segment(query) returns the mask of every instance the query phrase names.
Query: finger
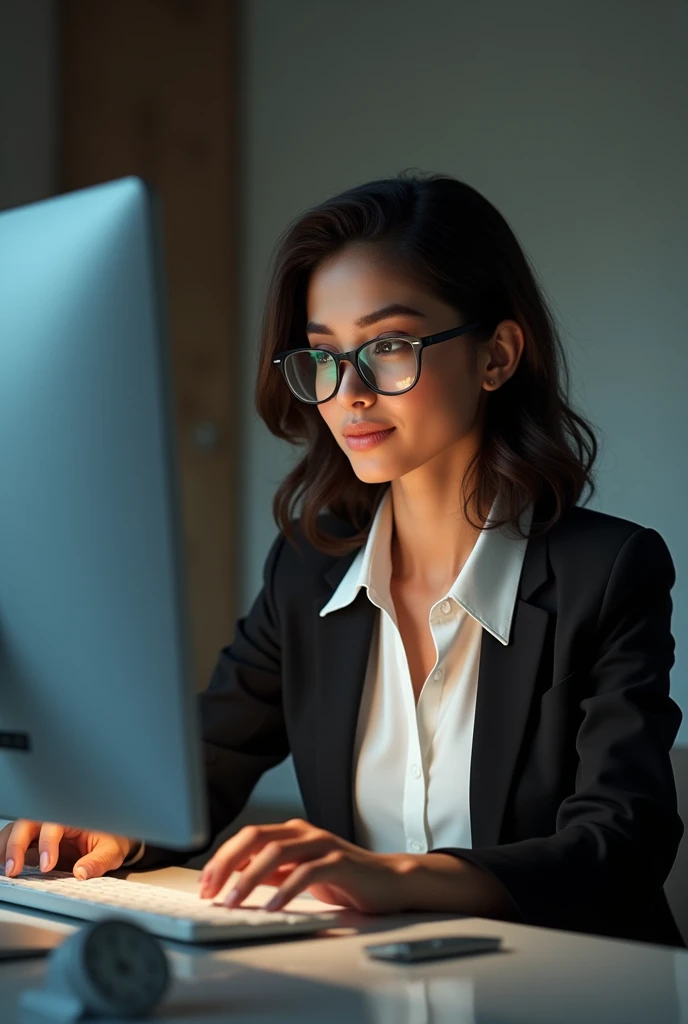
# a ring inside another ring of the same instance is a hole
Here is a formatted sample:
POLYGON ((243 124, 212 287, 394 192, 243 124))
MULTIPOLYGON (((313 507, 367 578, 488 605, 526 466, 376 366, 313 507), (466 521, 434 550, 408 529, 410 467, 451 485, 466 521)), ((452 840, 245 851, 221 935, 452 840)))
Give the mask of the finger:
POLYGON ((213 896, 218 893, 232 872, 236 870, 238 865, 247 862, 269 842, 274 840, 295 838, 303 834, 305 828, 312 828, 304 823, 300 825, 286 823, 273 825, 255 825, 245 826, 234 836, 222 844, 205 866, 200 878, 201 896, 213 896))
MULTIPOLYGON (((284 835, 293 835, 302 834, 305 829, 313 827, 302 818, 292 818, 281 824, 274 826, 281 830, 284 835)), ((206 863, 200 873, 197 882, 201 885, 213 874, 215 869, 218 865, 217 856, 219 849, 206 863)), ((232 870, 235 871, 243 869, 251 861, 251 854, 242 857, 237 854, 237 860, 234 864, 232 870)), ((271 826, 253 826, 263 830, 271 826)), ((241 834, 237 832, 237 837, 241 834)))
MULTIPOLYGON (((261 884, 278 887, 284 880, 299 864, 294 863, 286 863, 277 867, 272 873, 264 876, 261 880, 261 884)), ((235 876, 238 873, 234 872, 235 876)))
POLYGON ((97 837, 92 850, 75 862, 73 869, 73 873, 75 877, 82 880, 93 877, 99 877, 109 870, 114 870, 120 867, 125 857, 121 847, 113 836, 105 835, 97 837))
POLYGON ((0 831, 0 860, 4 862, 6 854, 6 849, 8 840, 15 823, 15 821, 9 821, 0 831))
POLYGON ((9 876, 16 876, 23 870, 26 852, 31 843, 37 838, 40 832, 40 822, 24 819, 20 819, 13 823, 7 841, 5 855, 5 874, 9 876))
POLYGON ((261 884, 278 885, 298 866, 298 862, 286 862, 277 866, 275 870, 264 876, 261 881, 261 884))
POLYGON ((41 828, 38 843, 40 869, 45 872, 53 869, 58 860, 60 844, 66 828, 62 825, 54 823, 44 823, 41 828))
POLYGON ((224 900, 225 905, 232 907, 239 905, 253 890, 258 883, 265 882, 265 876, 271 875, 279 865, 289 861, 296 863, 315 860, 331 850, 337 839, 333 836, 329 835, 323 838, 309 839, 299 839, 280 841, 272 840, 253 858, 250 864, 234 881, 233 887, 224 900))
POLYGON ((271 873, 265 876, 262 880, 262 884, 273 886, 279 886, 293 871, 299 865, 291 862, 280 865, 271 873))
POLYGON ((301 865, 293 871, 289 877, 265 905, 264 909, 273 911, 281 909, 294 898, 309 887, 317 883, 327 882, 334 883, 341 880, 348 868, 349 864, 347 856, 344 851, 338 849, 332 851, 322 858, 301 865))

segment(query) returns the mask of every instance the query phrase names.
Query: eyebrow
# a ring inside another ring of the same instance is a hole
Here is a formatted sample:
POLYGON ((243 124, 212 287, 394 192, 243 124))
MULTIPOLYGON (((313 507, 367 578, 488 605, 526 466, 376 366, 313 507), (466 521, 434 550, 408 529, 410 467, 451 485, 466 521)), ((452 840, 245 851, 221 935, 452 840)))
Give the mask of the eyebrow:
MULTIPOLYGON (((365 315, 352 322, 355 326, 361 328, 370 326, 382 320, 401 315, 408 315, 426 318, 426 314, 400 303, 392 303, 382 308, 365 315)), ((334 332, 325 325, 310 320, 305 327, 306 332, 333 336, 334 332)))

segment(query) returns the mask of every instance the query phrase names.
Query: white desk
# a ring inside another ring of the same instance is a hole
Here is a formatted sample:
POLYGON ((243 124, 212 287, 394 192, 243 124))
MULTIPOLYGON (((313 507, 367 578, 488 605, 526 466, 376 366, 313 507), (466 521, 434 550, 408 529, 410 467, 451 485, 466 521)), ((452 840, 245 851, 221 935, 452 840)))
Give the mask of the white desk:
MULTIPOLYGON (((209 949, 165 942, 175 979, 154 1020, 177 1023, 226 1022, 357 1024, 597 1024, 672 1024, 688 1020, 688 952, 636 942, 605 939, 476 918, 414 914, 372 917, 346 912, 344 928, 318 936, 209 949), (504 951, 409 966, 376 963, 367 959, 361 948, 365 943, 398 938, 451 933, 501 935, 504 951)), ((45 959, 0 962, 0 1019, 3 1024, 15 1024, 18 993, 25 987, 41 985, 45 959)), ((133 879, 196 891, 197 872, 181 868, 133 874, 133 879)), ((70 919, 28 911, 0 909, 0 921, 22 917, 70 934, 79 925, 70 919)), ((262 887, 254 902, 261 903, 268 887, 262 887)))

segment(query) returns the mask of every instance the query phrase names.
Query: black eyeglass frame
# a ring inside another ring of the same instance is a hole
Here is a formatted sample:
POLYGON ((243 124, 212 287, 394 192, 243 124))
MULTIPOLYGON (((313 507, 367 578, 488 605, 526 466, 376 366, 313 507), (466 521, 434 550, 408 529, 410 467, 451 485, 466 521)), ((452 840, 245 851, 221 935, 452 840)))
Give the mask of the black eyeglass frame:
POLYGON ((345 360, 350 362, 367 388, 381 395, 394 396, 406 393, 418 383, 421 371, 421 357, 423 348, 446 341, 480 327, 481 323, 472 323, 420 338, 402 334, 381 338, 370 339, 355 349, 347 352, 333 352, 304 346, 274 354, 273 364, 279 367, 281 373, 292 394, 302 403, 316 405, 329 401, 336 396, 342 381, 341 362, 345 360), (375 343, 395 340, 397 338, 412 344, 416 358, 416 373, 413 383, 401 391, 384 391, 371 384, 363 374, 359 364, 360 354, 363 349, 375 343), (287 378, 285 367, 287 359, 290 355, 305 351, 324 351, 335 360, 337 380, 333 393, 325 399, 311 401, 296 394, 287 378))

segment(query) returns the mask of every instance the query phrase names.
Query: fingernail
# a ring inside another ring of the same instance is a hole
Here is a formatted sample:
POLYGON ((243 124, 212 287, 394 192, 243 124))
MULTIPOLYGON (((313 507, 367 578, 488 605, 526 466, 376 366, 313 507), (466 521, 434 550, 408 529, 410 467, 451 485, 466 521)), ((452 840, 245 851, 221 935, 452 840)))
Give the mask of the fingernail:
POLYGON ((14 860, 8 859, 5 864, 5 875, 8 876, 10 875, 14 868, 15 864, 14 860))
POLYGON ((74 869, 74 873, 76 877, 83 880, 90 876, 90 869, 84 866, 80 866, 74 869))
POLYGON ((226 906, 230 907, 241 901, 240 889, 236 888, 232 888, 227 894, 223 902, 226 906))
POLYGON ((40 857, 40 868, 42 871, 46 871, 48 866, 49 860, 49 856, 48 852, 44 851, 40 857))
POLYGON ((265 902, 263 909, 270 911, 276 910, 279 906, 281 901, 279 894, 275 893, 270 899, 266 904, 265 902))

